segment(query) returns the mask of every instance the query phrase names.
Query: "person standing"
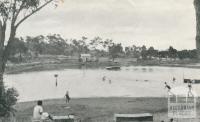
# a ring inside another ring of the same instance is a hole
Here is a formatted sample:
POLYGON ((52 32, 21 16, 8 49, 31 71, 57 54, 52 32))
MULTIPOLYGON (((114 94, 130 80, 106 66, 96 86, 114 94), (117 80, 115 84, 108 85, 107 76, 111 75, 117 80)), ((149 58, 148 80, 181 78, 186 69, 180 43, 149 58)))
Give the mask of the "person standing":
POLYGON ((169 89, 168 90, 168 93, 174 94, 171 92, 171 88, 167 83, 166 81, 165 84, 165 88, 169 89))
POLYGON ((173 83, 176 82, 176 78, 174 76, 172 80, 173 80, 173 83))
POLYGON ((69 93, 67 90, 65 95, 66 101, 67 105, 68 104, 70 100, 69 93))
POLYGON ((189 88, 188 94, 188 98, 190 94, 193 96, 192 89, 192 83, 188 83, 188 90, 189 88))
POLYGON ((171 89, 171 88, 165 81, 165 88, 169 89, 168 90, 169 93, 171 89))

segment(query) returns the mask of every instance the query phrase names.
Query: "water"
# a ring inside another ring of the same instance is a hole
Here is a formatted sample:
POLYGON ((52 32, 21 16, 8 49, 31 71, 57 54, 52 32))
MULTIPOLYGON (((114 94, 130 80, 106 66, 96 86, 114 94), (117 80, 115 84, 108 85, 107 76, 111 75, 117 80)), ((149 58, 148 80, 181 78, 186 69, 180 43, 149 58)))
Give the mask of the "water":
POLYGON ((169 67, 147 67, 139 66, 135 67, 123 67, 118 71, 109 71, 105 69, 71 69, 52 71, 33 72, 27 73, 18 74, 10 75, 5 75, 5 82, 6 86, 11 87, 15 87, 18 91, 20 95, 19 97, 19 101, 26 101, 42 99, 57 98, 63 98, 68 89, 70 97, 105 97, 114 96, 121 97, 119 96, 130 97, 162 97, 167 95, 167 89, 164 89, 164 82, 166 81, 173 87, 178 86, 183 84, 183 77, 188 78, 193 78, 200 79, 200 70, 198 69, 185 68, 169 67), (58 86, 55 85, 56 79, 53 75, 58 74, 57 80, 58 86), (176 78, 176 82, 174 84, 172 81, 173 76, 176 78), (103 76, 107 76, 105 81, 102 80, 103 76), (111 83, 108 81, 111 80, 111 83))

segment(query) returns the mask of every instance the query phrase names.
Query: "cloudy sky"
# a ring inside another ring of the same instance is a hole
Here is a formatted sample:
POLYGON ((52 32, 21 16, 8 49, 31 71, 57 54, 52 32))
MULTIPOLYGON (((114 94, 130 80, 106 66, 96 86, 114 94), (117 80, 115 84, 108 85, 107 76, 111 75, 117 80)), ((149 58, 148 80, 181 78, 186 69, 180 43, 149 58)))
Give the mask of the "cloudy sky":
POLYGON ((91 38, 98 36, 105 38, 109 38, 115 40, 115 42, 121 42, 124 46, 131 45, 142 45, 153 46, 158 49, 166 49, 171 45, 178 49, 191 49, 195 48, 195 23, 196 25, 195 17, 195 13, 193 5, 193 0, 67 0, 62 4, 61 2, 57 8, 49 6, 42 10, 38 13, 30 18, 24 23, 20 27, 18 31, 17 35, 22 36, 34 36, 42 34, 44 35, 52 33, 56 33, 60 34, 65 38, 80 38, 84 36, 91 38))

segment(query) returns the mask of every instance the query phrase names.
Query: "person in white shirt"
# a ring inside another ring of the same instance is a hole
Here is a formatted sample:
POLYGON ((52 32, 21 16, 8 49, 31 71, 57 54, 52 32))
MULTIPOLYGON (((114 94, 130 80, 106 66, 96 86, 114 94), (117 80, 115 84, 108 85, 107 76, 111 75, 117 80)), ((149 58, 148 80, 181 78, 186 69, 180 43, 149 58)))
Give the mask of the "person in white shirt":
POLYGON ((33 114, 33 122, 42 122, 44 120, 50 120, 48 119, 53 120, 53 117, 49 114, 47 112, 43 112, 42 101, 40 100, 36 103, 38 104, 34 107, 33 114))
POLYGON ((36 103, 38 104, 34 107, 33 114, 33 120, 35 120, 38 121, 36 120, 41 121, 42 114, 43 112, 42 101, 40 100, 36 103))

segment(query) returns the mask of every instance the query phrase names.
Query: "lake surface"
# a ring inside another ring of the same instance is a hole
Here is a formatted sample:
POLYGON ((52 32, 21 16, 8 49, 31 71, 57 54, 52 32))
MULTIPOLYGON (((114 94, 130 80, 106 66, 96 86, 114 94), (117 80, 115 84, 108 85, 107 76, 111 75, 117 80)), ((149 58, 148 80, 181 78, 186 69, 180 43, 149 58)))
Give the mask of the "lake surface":
POLYGON ((129 67, 123 67, 118 71, 111 71, 104 69, 71 69, 52 71, 33 72, 17 74, 9 75, 5 75, 5 82, 6 86, 10 87, 12 86, 16 88, 20 94, 19 101, 28 101, 41 99, 58 98, 63 98, 68 89, 70 97, 82 97, 80 98, 89 97, 107 97, 111 96, 122 97, 160 97, 167 96, 167 89, 163 89, 165 88, 164 82, 168 82, 172 87, 183 85, 183 78, 200 79, 200 69, 183 68, 171 67, 154 67, 133 66, 129 67), (58 74, 57 83, 57 88, 56 85, 56 80, 54 76, 56 74, 58 74), (174 83, 171 79, 175 76, 176 80, 174 83), (102 80, 103 76, 106 77, 105 81, 102 80))

